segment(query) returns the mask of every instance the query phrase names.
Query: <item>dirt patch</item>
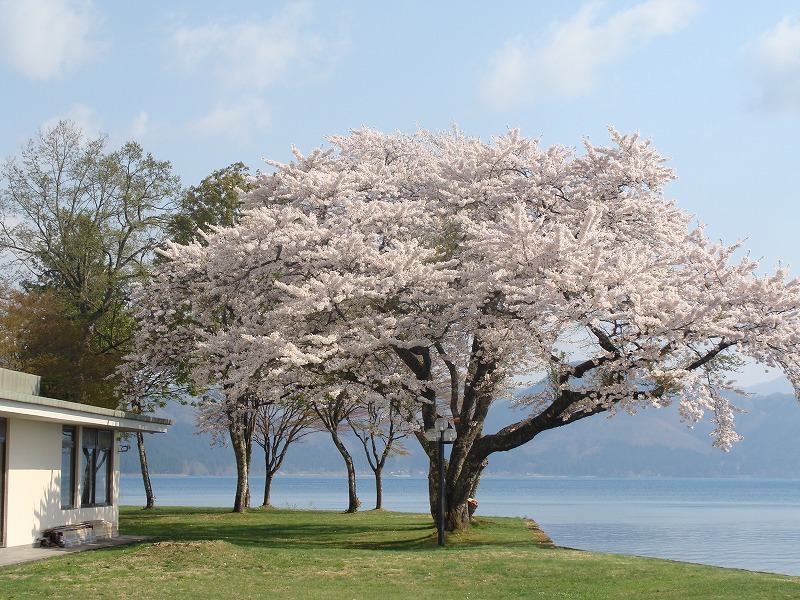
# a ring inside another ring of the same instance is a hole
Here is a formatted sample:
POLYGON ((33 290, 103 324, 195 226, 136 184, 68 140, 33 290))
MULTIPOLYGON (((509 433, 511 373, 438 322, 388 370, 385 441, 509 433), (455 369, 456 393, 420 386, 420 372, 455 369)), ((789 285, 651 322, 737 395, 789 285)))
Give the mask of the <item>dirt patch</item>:
POLYGON ((532 532, 534 541, 537 546, 545 548, 554 548, 555 546, 551 539, 539 526, 533 519, 523 519, 524 522, 527 529, 532 532))

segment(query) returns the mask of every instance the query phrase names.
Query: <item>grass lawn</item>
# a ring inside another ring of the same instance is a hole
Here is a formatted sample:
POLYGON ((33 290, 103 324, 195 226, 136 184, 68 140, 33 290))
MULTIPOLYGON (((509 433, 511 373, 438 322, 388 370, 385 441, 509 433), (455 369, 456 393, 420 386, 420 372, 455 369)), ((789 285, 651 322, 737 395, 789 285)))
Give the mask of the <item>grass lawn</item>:
POLYGON ((322 511, 256 510, 236 515, 225 509, 195 508, 160 508, 150 511, 123 507, 120 518, 121 534, 153 536, 150 542, 127 547, 78 553, 0 569, 0 598, 126 598, 140 600, 155 598, 404 598, 437 599, 495 598, 668 599, 708 598, 728 599, 800 598, 800 578, 710 567, 660 560, 541 547, 520 519, 483 517, 469 533, 447 536, 447 548, 439 548, 430 516, 367 510, 353 515, 322 511))

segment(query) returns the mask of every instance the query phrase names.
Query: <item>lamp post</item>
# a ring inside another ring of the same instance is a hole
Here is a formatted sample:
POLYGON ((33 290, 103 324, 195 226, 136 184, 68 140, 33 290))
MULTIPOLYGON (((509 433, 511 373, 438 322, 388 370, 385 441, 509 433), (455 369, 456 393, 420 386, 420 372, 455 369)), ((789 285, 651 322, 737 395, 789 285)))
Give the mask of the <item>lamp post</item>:
POLYGON ((438 533, 438 545, 444 547, 444 518, 446 494, 444 464, 444 445, 454 443, 456 436, 456 432, 445 418, 438 417, 435 422, 433 427, 425 431, 425 438, 429 441, 434 442, 438 442, 439 484, 439 500, 437 525, 438 533))

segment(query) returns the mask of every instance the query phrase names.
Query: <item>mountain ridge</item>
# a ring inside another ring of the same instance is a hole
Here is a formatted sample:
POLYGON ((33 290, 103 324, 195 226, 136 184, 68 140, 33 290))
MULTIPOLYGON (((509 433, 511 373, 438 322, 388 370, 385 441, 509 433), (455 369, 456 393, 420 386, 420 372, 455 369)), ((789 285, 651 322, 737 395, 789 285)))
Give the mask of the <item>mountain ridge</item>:
MULTIPOLYGON (((692 428, 681 422, 676 407, 640 409, 636 415, 621 413, 610 418, 599 415, 543 433, 518 449, 490 455, 486 475, 545 475, 618 477, 641 476, 694 477, 800 477, 800 435, 800 409, 786 380, 776 380, 748 388, 755 396, 732 396, 732 402, 747 412, 736 416, 737 430, 744 438, 727 453, 713 447, 711 435, 713 425, 704 420, 692 428)), ((167 407, 159 414, 173 420, 169 433, 148 436, 146 443, 151 474, 235 475, 233 454, 230 448, 210 446, 210 435, 196 433, 192 408, 175 404, 167 407)), ((344 474, 344 466, 327 433, 315 433, 290 447, 282 471, 286 473, 344 474)), ((427 459, 415 439, 407 439, 408 455, 390 457, 384 473, 423 474, 427 472, 427 459)), ((487 419, 486 431, 494 431, 525 416, 525 412, 507 399, 494 403, 487 419)), ((351 438, 347 443, 359 472, 370 472, 361 448, 351 438)), ((138 455, 134 450, 121 456, 121 468, 124 473, 139 472, 138 455)), ((263 458, 259 447, 254 447, 253 475, 264 474, 263 458)))

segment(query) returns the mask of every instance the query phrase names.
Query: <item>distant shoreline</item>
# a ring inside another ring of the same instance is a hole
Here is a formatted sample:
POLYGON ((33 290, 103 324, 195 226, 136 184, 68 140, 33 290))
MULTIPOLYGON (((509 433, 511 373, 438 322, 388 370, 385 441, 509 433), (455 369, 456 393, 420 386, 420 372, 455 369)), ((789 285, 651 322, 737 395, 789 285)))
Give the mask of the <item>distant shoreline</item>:
MULTIPOLYGON (((584 480, 596 479, 601 480, 729 480, 762 480, 766 481, 775 480, 800 481, 800 477, 792 475, 783 476, 731 475, 707 476, 639 475, 617 476, 593 475, 561 475, 539 474, 520 474, 508 473, 492 474, 486 473, 481 479, 561 479, 584 480)), ((324 472, 320 473, 298 472, 278 473, 276 477, 294 477, 347 478, 346 472, 338 473, 324 472)), ((150 473, 151 478, 161 477, 236 478, 236 473, 224 474, 208 474, 202 475, 182 473, 150 473)), ((384 473, 383 478, 401 479, 405 478, 420 479, 427 478, 427 473, 413 473, 409 475, 395 475, 384 473)), ((141 472, 120 472, 120 476, 141 477, 141 472)), ((357 471, 357 477, 373 477, 373 473, 366 471, 357 471)), ((255 474, 250 473, 249 478, 265 478, 265 473, 255 474)))

